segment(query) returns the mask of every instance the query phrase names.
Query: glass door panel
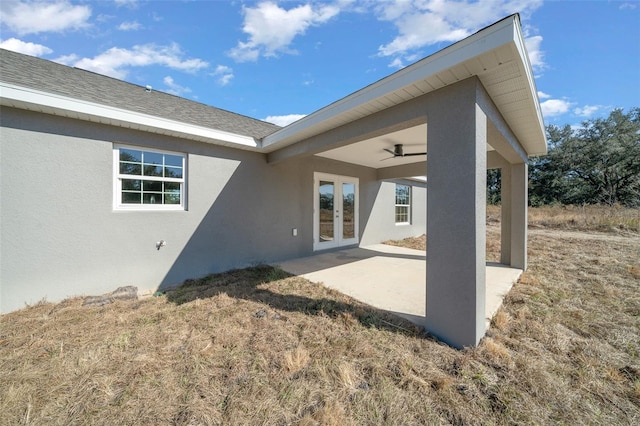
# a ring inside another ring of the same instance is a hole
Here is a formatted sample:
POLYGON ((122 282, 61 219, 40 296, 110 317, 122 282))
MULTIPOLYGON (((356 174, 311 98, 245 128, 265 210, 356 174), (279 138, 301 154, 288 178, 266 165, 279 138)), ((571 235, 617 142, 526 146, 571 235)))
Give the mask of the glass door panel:
POLYGON ((355 183, 342 183, 342 239, 351 239, 355 238, 355 183))
POLYGON ((334 207, 334 196, 335 186, 333 182, 325 181, 320 181, 319 184, 319 241, 322 242, 333 241, 335 234, 334 207))

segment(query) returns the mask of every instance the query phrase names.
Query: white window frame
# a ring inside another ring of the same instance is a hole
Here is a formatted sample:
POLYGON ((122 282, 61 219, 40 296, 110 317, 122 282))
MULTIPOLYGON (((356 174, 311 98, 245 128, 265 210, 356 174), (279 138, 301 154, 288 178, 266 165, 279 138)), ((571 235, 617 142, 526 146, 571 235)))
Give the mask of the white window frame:
POLYGON ((113 149, 113 164, 114 178, 113 201, 114 210, 135 211, 186 211, 186 206, 187 184, 186 182, 187 166, 187 154, 185 153, 163 150, 131 145, 114 144, 113 149), (182 178, 175 178, 148 176, 129 175, 120 173, 120 149, 127 149, 182 157, 182 178), (136 204, 122 203, 122 179, 131 179, 166 182, 174 182, 180 184, 180 204, 136 204))
POLYGON ((397 184, 396 182, 394 189, 394 221, 396 225, 410 225, 411 223, 412 211, 411 213, 412 195, 412 186, 405 184, 397 184), (408 204, 402 204, 398 203, 397 197, 398 189, 400 186, 408 188, 408 204), (407 221, 399 222, 397 218, 398 214, 398 207, 407 207, 407 221))

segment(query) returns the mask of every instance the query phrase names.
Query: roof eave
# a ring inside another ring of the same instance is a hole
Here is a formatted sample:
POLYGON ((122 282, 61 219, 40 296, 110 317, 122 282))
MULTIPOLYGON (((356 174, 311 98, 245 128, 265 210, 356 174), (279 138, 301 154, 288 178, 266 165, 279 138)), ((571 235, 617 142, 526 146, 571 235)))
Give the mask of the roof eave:
POLYGON ((523 62, 525 74, 528 81, 528 86, 531 92, 530 96, 532 99, 540 134, 538 138, 541 140, 536 149, 532 149, 528 152, 529 156, 538 156, 547 154, 547 145, 545 125, 540 104, 532 67, 527 50, 519 19, 519 15, 514 15, 514 19, 517 19, 517 25, 514 25, 514 43, 522 62, 523 62))
POLYGON ((0 105, 42 112, 83 120, 156 133, 189 139, 212 144, 237 148, 247 150, 259 151, 261 147, 260 142, 252 137, 218 130, 145 114, 85 101, 6 83, 0 81, 0 105))

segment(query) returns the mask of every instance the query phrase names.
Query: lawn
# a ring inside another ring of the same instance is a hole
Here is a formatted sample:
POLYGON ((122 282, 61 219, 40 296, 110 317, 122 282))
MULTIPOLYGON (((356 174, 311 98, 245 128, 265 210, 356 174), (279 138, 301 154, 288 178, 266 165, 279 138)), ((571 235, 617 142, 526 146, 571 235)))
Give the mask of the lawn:
MULTIPOLYGON (((577 208, 562 219, 536 209, 530 210, 529 269, 508 295, 480 346, 459 351, 440 343, 409 323, 339 293, 265 265, 186 282, 179 290, 159 296, 95 307, 82 306, 81 297, 55 304, 41 303, 0 317, 0 425, 33 424, 258 424, 262 425, 463 424, 640 424, 640 237, 634 212, 598 219, 577 208)), ((499 254, 499 210, 488 208, 488 259, 499 254)), ((394 243, 424 248, 425 237, 394 243)))

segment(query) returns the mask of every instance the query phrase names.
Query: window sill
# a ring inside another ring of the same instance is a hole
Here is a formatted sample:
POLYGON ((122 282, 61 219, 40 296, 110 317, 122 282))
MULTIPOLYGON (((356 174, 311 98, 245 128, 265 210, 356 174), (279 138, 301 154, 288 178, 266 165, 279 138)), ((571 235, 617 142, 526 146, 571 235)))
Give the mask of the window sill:
POLYGON ((187 209, 182 206, 172 207, 160 206, 156 207, 148 206, 117 206, 113 208, 113 212, 129 212, 133 211, 142 212, 174 212, 187 211, 187 209))

